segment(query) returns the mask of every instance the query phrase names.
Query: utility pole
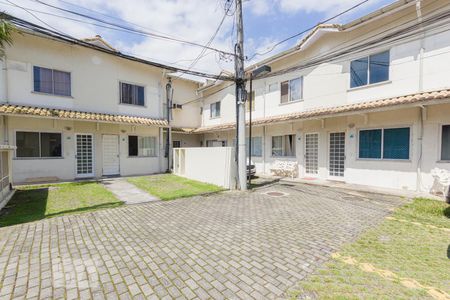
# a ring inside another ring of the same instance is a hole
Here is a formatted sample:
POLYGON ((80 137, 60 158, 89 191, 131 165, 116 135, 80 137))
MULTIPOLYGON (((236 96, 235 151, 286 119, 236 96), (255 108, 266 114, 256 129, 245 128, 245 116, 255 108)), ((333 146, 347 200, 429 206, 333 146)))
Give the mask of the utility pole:
POLYGON ((237 146, 236 151, 238 152, 237 169, 240 190, 247 190, 246 150, 245 142, 246 144, 245 135, 245 90, 244 67, 243 29, 242 6, 242 0, 236 0, 236 18, 237 38, 237 42, 235 46, 235 71, 236 91, 237 125, 236 127, 237 131, 236 142, 237 146))
POLYGON ((169 173, 171 169, 171 153, 170 149, 171 144, 170 139, 171 141, 171 129, 170 124, 172 104, 173 91, 171 78, 169 77, 168 83, 166 85, 166 103, 167 123, 168 125, 166 138, 165 157, 167 157, 167 168, 166 172, 169 173))

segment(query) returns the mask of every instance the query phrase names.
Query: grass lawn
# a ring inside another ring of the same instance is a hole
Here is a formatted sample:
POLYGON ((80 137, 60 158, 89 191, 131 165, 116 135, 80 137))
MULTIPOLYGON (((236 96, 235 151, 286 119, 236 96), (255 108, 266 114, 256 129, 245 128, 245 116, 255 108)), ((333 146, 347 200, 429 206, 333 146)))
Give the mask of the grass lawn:
POLYGON ((222 191, 224 189, 215 185, 204 183, 170 174, 158 174, 160 175, 155 175, 136 177, 129 178, 128 181, 143 190, 163 200, 169 200, 183 197, 187 197, 207 193, 222 191))
POLYGON ((18 187, 16 193, 6 207, 0 213, 0 227, 43 219, 66 214, 97 210, 101 208, 107 208, 119 206, 124 203, 119 201, 112 193, 104 188, 101 184, 93 182, 79 182, 77 183, 69 183, 46 185, 18 187))
POLYGON ((344 247, 339 253, 341 257, 350 257, 356 260, 359 264, 353 264, 334 258, 324 267, 299 285, 298 289, 291 292, 292 299, 304 299, 309 296, 326 299, 432 299, 428 288, 433 288, 450 295, 450 206, 442 202, 424 199, 415 199, 412 203, 398 209, 391 217, 386 219, 380 226, 367 232, 357 241, 344 247), (363 263, 369 263, 378 270, 387 270, 393 273, 370 272, 371 268, 363 263), (406 278, 414 280, 405 283, 406 278))

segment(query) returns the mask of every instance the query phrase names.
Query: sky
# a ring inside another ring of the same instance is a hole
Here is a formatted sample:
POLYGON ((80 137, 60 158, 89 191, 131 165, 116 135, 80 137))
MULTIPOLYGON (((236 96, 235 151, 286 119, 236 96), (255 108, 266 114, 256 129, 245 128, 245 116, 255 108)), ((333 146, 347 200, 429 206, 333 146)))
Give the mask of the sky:
MULTIPOLYGON (((120 24, 131 28, 190 41, 204 45, 210 40, 227 11, 228 13, 217 35, 210 46, 226 52, 233 52, 233 45, 235 41, 234 6, 233 0, 0 0, 0 10, 33 23, 68 34, 76 38, 86 38, 100 35, 120 52, 161 63, 218 75, 222 71, 232 71, 234 65, 229 56, 222 55, 208 49, 205 53, 202 48, 159 39, 152 36, 144 36, 97 26, 91 23, 100 23, 53 8, 45 4, 88 15, 116 24, 120 24), (192 65, 202 52, 201 60, 192 65)), ((294 46, 302 38, 300 36, 280 45, 265 55, 253 55, 268 51, 276 42, 300 32, 361 2, 363 0, 244 0, 243 18, 244 22, 244 53, 249 59, 245 64, 251 64, 294 46)), ((335 23, 346 23, 393 2, 393 0, 369 0, 357 8, 330 22, 335 23)))

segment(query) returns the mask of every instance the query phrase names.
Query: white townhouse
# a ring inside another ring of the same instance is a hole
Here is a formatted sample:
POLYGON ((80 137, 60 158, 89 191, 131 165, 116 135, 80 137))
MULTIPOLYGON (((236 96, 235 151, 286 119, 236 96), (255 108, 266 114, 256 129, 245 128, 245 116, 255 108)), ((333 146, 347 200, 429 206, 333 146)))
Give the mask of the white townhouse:
MULTIPOLYGON (((169 125, 165 118, 166 88, 168 70, 161 65, 122 54, 98 37, 81 41, 67 39, 25 29, 13 34, 13 46, 6 48, 6 56, 1 63, 0 84, 0 136, 2 144, 17 146, 12 156, 12 176, 15 183, 61 180, 119 175, 123 176, 164 172, 167 168, 167 160, 164 156, 164 131, 169 125)), ((177 93, 182 90, 186 98, 196 97, 197 83, 178 79, 173 84, 177 93)), ((188 124, 195 126, 196 122, 188 124)))
MULTIPOLYGON (((270 174, 273 163, 278 160, 297 161, 299 166, 298 177, 306 179, 337 180, 349 183, 400 189, 428 191, 432 189, 433 179, 430 173, 433 168, 450 169, 450 2, 442 0, 401 0, 347 24, 320 24, 295 47, 260 62, 249 68, 248 72, 265 65, 271 66, 271 73, 253 81, 254 94, 253 111, 252 159, 259 174, 270 174)), ((209 146, 234 145, 235 129, 235 86, 224 81, 205 85, 198 90, 203 96, 199 110, 200 126, 173 135, 173 139, 198 139, 198 145, 209 146)))

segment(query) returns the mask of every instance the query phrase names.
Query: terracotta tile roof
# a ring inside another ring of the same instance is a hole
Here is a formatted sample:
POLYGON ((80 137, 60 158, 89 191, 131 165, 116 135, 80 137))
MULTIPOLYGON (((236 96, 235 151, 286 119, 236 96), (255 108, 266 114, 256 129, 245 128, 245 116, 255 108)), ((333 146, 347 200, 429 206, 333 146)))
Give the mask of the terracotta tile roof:
POLYGON ((195 128, 187 128, 177 127, 173 127, 171 128, 172 132, 179 133, 191 133, 197 129, 195 128))
MULTIPOLYGON (((307 111, 293 113, 270 117, 252 120, 252 125, 262 125, 290 121, 330 117, 343 114, 361 113, 362 112, 399 106, 410 104, 426 104, 438 100, 450 99, 450 89, 446 89, 440 90, 419 93, 395 97, 351 104, 332 107, 321 108, 307 111)), ((197 128, 193 133, 200 133, 221 130, 233 129, 235 124, 233 123, 226 123, 218 125, 197 128)))
POLYGON ((116 123, 120 123, 134 125, 163 126, 167 126, 167 120, 155 119, 143 117, 138 117, 123 115, 118 115, 98 113, 66 110, 61 109, 45 108, 18 105, 6 104, 0 104, 0 114, 9 115, 23 115, 61 119, 99 122, 116 123))

